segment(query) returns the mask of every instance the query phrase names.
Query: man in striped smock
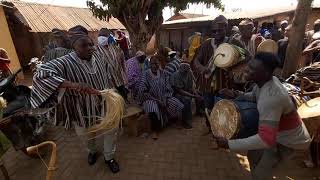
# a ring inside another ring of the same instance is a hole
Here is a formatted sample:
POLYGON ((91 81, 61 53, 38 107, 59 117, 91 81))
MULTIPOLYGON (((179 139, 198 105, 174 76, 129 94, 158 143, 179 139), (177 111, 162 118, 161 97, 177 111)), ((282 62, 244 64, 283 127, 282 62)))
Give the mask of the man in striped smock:
MULTIPOLYGON (((89 127, 93 125, 95 116, 101 116, 101 98, 96 94, 99 94, 98 90, 103 90, 112 87, 113 83, 107 78, 109 74, 109 66, 107 58, 117 61, 121 58, 123 58, 123 54, 118 49, 111 46, 107 49, 100 46, 94 47, 93 41, 88 37, 87 30, 83 27, 77 26, 69 30, 71 43, 73 50, 71 53, 43 64, 38 67, 33 79, 33 87, 31 97, 31 103, 34 108, 45 106, 56 100, 59 89, 66 89, 61 101, 64 107, 67 118, 62 122, 66 128, 89 127)), ((116 148, 115 144, 117 131, 112 132, 103 136, 104 142, 104 158, 111 171, 115 173, 119 171, 119 165, 113 158, 116 148)), ((97 157, 95 142, 94 140, 88 140, 88 147, 89 151, 88 160, 89 165, 93 165, 96 161, 97 157)))
POLYGON ((172 51, 168 52, 168 59, 167 57, 168 62, 164 68, 164 71, 170 75, 170 76, 177 71, 178 71, 178 70, 180 66, 180 61, 176 56, 176 51, 172 51))
POLYGON ((48 50, 44 55, 42 60, 44 64, 45 63, 57 58, 61 57, 73 51, 72 50, 70 47, 70 43, 66 34, 67 33, 63 31, 55 28, 56 29, 53 29, 51 34, 53 43, 55 44, 56 48, 48 50))
POLYGON ((148 115, 151 122, 151 128, 153 132, 153 139, 158 139, 158 133, 161 128, 165 126, 168 118, 173 118, 178 116, 178 119, 181 120, 181 113, 184 106, 177 98, 173 97, 173 90, 171 86, 169 77, 166 72, 159 68, 160 64, 160 56, 152 56, 150 60, 150 69, 146 70, 143 74, 140 82, 139 91, 140 98, 143 102, 143 106, 144 110, 148 115))
POLYGON ((311 141, 310 137, 304 124, 298 114, 294 104, 285 88, 277 78, 273 76, 273 72, 278 64, 278 59, 275 55, 268 53, 258 53, 255 57, 255 59, 249 62, 249 79, 254 81, 257 84, 254 88, 252 92, 240 95, 238 98, 242 98, 247 100, 256 101, 259 114, 259 120, 258 134, 252 136, 247 138, 241 139, 226 140, 226 138, 216 137, 218 146, 224 148, 234 151, 248 151, 247 155, 250 165, 251 173, 254 180, 267 180, 272 179, 272 170, 279 161, 289 158, 292 153, 297 149, 307 149, 311 141))

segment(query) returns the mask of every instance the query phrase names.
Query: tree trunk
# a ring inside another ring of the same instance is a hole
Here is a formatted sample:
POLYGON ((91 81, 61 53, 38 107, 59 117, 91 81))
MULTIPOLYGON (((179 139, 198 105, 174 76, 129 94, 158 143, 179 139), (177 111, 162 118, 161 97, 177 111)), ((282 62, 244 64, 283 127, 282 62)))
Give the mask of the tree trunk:
POLYGON ((140 28, 139 30, 138 30, 134 32, 129 32, 130 36, 130 40, 132 45, 132 50, 134 54, 138 51, 140 50, 141 51, 146 52, 147 45, 150 40, 152 36, 153 35, 147 32, 142 32, 140 28))
POLYGON ((290 34, 290 39, 287 50, 286 55, 284 66, 282 73, 283 78, 288 78, 291 74, 295 73, 298 67, 299 61, 299 59, 301 55, 304 37, 305 35, 305 28, 307 21, 307 19, 311 10, 311 5, 313 0, 299 0, 295 13, 290 34))

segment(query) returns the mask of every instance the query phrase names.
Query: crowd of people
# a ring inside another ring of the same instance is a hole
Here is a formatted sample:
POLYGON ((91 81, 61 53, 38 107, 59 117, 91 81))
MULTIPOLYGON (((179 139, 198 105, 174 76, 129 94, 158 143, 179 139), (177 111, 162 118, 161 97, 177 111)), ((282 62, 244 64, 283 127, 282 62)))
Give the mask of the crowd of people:
MULTIPOLYGON (((219 147, 229 149, 233 151, 247 151, 253 179, 269 179, 272 175, 272 169, 277 162, 288 157, 296 149, 306 149, 311 141, 310 137, 288 93, 274 73, 275 69, 283 67, 290 34, 291 25, 286 21, 282 21, 279 29, 272 23, 265 23, 257 30, 253 21, 249 19, 242 20, 238 26, 234 26, 229 37, 227 36, 228 26, 228 20, 222 14, 213 20, 211 28, 211 38, 202 39, 200 32, 195 32, 189 39, 189 47, 179 56, 177 52, 167 47, 160 46, 156 54, 148 55, 141 51, 137 51, 134 57, 130 57, 130 40, 122 31, 117 31, 117 39, 109 29, 102 28, 96 41, 89 37, 87 29, 79 25, 72 28, 67 32, 57 29, 52 29, 52 39, 51 48, 45 52, 42 64, 38 66, 33 79, 31 102, 33 108, 52 106, 57 104, 56 125, 64 125, 67 130, 80 127, 87 128, 93 125, 96 117, 101 115, 101 99, 98 91, 113 88, 129 103, 133 103, 141 106, 150 121, 153 139, 158 140, 160 130, 171 124, 192 130, 192 101, 195 101, 197 114, 202 116, 204 111, 212 109, 218 98, 224 98, 231 99, 236 97, 256 102, 259 115, 259 125, 257 134, 243 139, 228 140, 222 137, 214 137, 219 147), (227 69, 209 66, 216 50, 222 43, 229 43, 244 50, 244 59, 239 63, 227 69), (272 39, 278 43, 279 49, 278 54, 257 52, 257 46, 266 39, 272 39), (251 92, 241 93, 249 89, 251 92)), ((314 23, 314 30, 306 32, 306 38, 304 54, 312 57, 311 62, 318 61, 320 48, 320 20, 314 23)), ((115 158, 117 130, 103 136, 104 142, 104 160, 112 172, 117 173, 120 169, 115 158)), ((97 148, 94 140, 89 140, 88 145, 88 163, 93 166, 97 159, 97 148)), ((205 115, 207 128, 204 134, 209 134, 211 130, 209 121, 205 115)))

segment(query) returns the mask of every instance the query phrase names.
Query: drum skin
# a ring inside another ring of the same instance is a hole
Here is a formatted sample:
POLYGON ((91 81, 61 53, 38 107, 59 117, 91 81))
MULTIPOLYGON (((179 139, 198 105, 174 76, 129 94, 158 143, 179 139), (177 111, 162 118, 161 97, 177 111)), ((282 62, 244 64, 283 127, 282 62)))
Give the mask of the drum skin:
POLYGON ((214 56, 214 63, 217 67, 222 68, 228 68, 236 64, 240 61, 240 53, 231 45, 227 43, 222 43, 216 50, 214 56))
POLYGON ((245 101, 234 101, 218 98, 216 97, 217 101, 210 115, 209 121, 214 135, 224 137, 228 139, 237 139, 246 138, 251 136, 257 134, 258 128, 259 115, 256 107, 256 103, 245 101))

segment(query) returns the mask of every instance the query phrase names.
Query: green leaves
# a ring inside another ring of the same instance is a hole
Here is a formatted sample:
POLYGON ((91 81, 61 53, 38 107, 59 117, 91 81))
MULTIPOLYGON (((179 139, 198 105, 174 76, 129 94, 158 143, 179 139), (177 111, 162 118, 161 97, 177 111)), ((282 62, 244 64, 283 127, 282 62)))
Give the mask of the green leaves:
POLYGON ((221 4, 221 0, 100 0, 102 6, 98 5, 92 0, 87 0, 87 4, 97 18, 103 19, 108 18, 112 16, 117 18, 122 16, 123 12, 131 16, 136 16, 140 13, 146 12, 144 16, 145 18, 147 14, 162 15, 162 10, 167 6, 173 8, 177 11, 183 10, 187 9, 189 3, 195 3, 197 4, 202 3, 209 7, 213 6, 223 10, 225 7, 221 4))

